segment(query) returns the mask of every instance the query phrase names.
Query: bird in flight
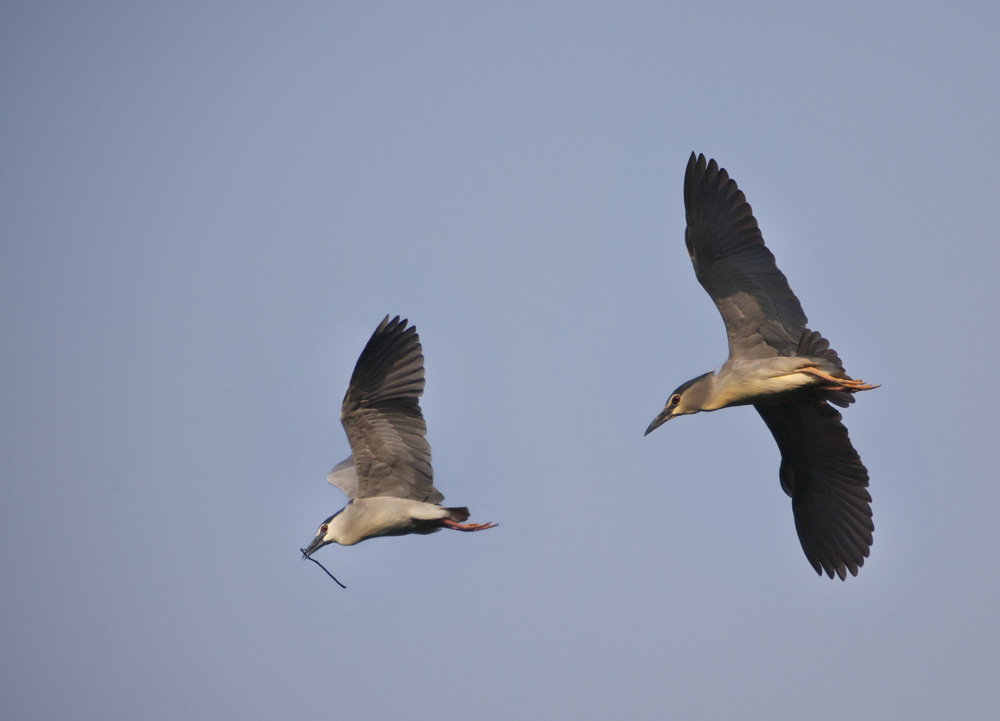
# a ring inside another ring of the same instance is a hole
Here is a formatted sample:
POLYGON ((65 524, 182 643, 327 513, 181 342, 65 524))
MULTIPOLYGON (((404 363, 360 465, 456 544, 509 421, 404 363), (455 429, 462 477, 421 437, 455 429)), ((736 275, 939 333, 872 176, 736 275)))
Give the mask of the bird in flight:
POLYGON ((311 544, 301 551, 304 559, 330 543, 349 546, 373 537, 432 533, 444 528, 469 532, 493 528, 496 524, 465 523, 470 514, 466 507, 441 507, 444 496, 434 487, 430 447, 426 439, 426 426, 418 401, 424 390, 424 359, 416 328, 397 316, 391 321, 387 315, 374 332, 358 360, 341 407, 341 420, 351 448, 351 456, 335 466, 327 477, 328 482, 340 489, 348 497, 348 505, 322 522, 311 544))
POLYGON ((734 180, 714 161, 692 153, 685 174, 684 195, 687 224, 684 240, 697 277, 720 311, 728 334, 729 357, 720 368, 683 383, 669 397, 664 408, 647 427, 646 435, 674 417, 738 405, 753 405, 773 435, 781 454, 779 477, 782 488, 790 498, 798 537, 808 560, 818 574, 845 579, 847 571, 856 576, 871 548, 874 531, 868 473, 850 440, 838 409, 854 402, 853 394, 878 387, 848 377, 836 352, 818 332, 810 331, 802 307, 765 244, 750 205, 734 180))

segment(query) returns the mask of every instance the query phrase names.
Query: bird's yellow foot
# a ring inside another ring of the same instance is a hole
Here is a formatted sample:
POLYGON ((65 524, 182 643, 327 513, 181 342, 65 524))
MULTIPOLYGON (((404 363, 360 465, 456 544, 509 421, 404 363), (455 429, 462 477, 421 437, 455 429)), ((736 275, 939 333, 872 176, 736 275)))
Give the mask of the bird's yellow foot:
POLYGON ((458 523, 447 519, 443 519, 442 524, 447 527, 456 530, 468 532, 484 530, 498 526, 494 523, 486 523, 482 524, 474 523, 458 523))
POLYGON ((836 382, 846 390, 853 391, 862 391, 871 390, 880 387, 877 383, 876 385, 868 384, 863 381, 855 379, 840 379, 836 382))

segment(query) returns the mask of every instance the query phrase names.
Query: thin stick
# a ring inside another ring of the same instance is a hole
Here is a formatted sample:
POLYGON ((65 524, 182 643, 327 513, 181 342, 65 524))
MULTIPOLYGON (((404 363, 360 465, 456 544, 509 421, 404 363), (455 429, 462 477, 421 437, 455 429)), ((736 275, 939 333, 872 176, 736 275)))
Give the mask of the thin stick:
POLYGON ((342 588, 346 590, 347 587, 343 584, 337 579, 318 561, 310 556, 306 555, 305 549, 299 549, 303 553, 303 557, 319 565, 321 569, 342 588))

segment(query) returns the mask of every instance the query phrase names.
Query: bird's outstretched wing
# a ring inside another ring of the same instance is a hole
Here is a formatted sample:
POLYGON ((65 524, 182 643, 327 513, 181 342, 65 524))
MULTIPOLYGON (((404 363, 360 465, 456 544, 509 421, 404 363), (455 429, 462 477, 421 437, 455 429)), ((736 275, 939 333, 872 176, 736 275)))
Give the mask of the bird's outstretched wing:
POLYGON ((856 576, 872 545, 874 528, 868 490, 868 473, 850 439, 839 412, 822 400, 809 394, 785 404, 755 406, 777 442, 782 457, 779 474, 782 488, 791 498, 797 533, 806 556, 818 574, 825 572, 832 578, 835 573, 844 580, 847 571, 856 576))
POLYGON ((426 426, 418 402, 425 384, 422 350, 415 327, 406 327, 408 321, 386 317, 373 334, 358 360, 341 408, 341 420, 350 444, 355 468, 357 497, 389 496, 440 504, 444 497, 433 485, 430 447, 425 438, 426 426))
POLYGON ((793 354, 807 323, 807 319, 798 300, 764 242, 751 208, 734 180, 712 160, 706 162, 706 156, 691 154, 683 184, 687 223, 685 242, 698 279, 718 307, 727 330, 730 357, 751 359, 793 354))

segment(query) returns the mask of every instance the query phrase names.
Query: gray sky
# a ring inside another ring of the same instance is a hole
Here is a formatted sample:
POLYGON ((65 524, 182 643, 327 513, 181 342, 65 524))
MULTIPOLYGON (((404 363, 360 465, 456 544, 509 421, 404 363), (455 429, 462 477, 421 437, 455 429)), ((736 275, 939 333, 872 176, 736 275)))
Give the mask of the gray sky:
POLYGON ((983 2, 902 11, 887 4, 537 3, 4 3, 0 11, 0 213, 2 219, 0 437, 0 717, 13 719, 342 718, 574 718, 915 719, 984 718, 996 712, 1000 646, 996 453, 997 203, 1000 187, 1000 5, 983 2), (673 387, 725 361, 725 332, 714 306, 697 283, 683 246, 682 172, 692 149, 716 158, 738 181, 813 327, 831 340, 852 375, 883 385, 844 413, 871 478, 876 542, 860 576, 843 583, 815 576, 802 553, 778 478, 779 451, 751 408, 688 417, 642 438, 673 387), (407 316, 419 328, 427 364, 426 412, 438 486, 451 504, 471 506, 474 521, 502 524, 488 533, 381 539, 316 554, 349 588, 344 592, 297 552, 344 499, 323 477, 349 451, 337 414, 355 360, 384 314, 407 316))

